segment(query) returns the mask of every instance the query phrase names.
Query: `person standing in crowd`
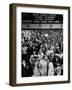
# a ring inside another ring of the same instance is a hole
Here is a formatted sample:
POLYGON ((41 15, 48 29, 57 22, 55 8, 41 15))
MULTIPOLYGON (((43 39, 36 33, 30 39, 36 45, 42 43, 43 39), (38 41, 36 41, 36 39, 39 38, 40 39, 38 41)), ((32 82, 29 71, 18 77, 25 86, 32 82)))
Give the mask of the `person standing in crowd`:
POLYGON ((23 74, 22 72, 22 77, 27 77, 28 75, 27 71, 28 73, 28 67, 25 60, 23 60, 22 63, 22 68, 23 74))
POLYGON ((62 75, 63 73, 63 55, 60 45, 60 43, 56 45, 56 49, 54 61, 53 62, 55 67, 55 71, 56 75, 62 75))
POLYGON ((55 75, 61 75, 61 65, 62 61, 61 61, 59 56, 55 56, 54 60, 53 60, 55 71, 55 75))
POLYGON ((32 69, 29 59, 30 59, 29 55, 27 51, 28 47, 27 45, 23 45, 22 50, 22 64, 23 62, 22 68, 22 72, 23 70, 22 76, 25 76, 24 71, 24 69, 27 77, 29 76, 32 76, 32 69))
POLYGON ((36 52, 37 51, 33 51, 33 55, 31 55, 30 60, 31 63, 33 68, 33 75, 31 76, 40 76, 39 67, 38 68, 39 64, 39 58, 36 52))
POLYGON ((54 76, 54 69, 53 60, 53 56, 52 55, 54 54, 50 53, 49 57, 48 70, 48 76, 54 76))
POLYGON ((42 48, 40 48, 38 54, 40 60, 43 58, 44 54, 42 50, 42 48))
POLYGON ((47 69, 48 63, 48 59, 46 55, 44 55, 41 59, 40 57, 39 69, 41 77, 42 76, 47 76, 47 69))

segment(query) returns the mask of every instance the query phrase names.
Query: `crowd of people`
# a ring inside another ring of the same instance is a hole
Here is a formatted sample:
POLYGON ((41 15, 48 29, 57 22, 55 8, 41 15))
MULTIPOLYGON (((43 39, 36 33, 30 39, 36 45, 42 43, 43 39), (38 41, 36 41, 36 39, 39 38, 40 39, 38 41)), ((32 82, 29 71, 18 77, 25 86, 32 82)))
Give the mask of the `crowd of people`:
POLYGON ((52 76, 59 75, 63 75, 63 31, 61 30, 22 30, 21 41, 21 45, 22 59, 21 57, 22 61, 22 77, 26 77, 41 76, 52 76))

